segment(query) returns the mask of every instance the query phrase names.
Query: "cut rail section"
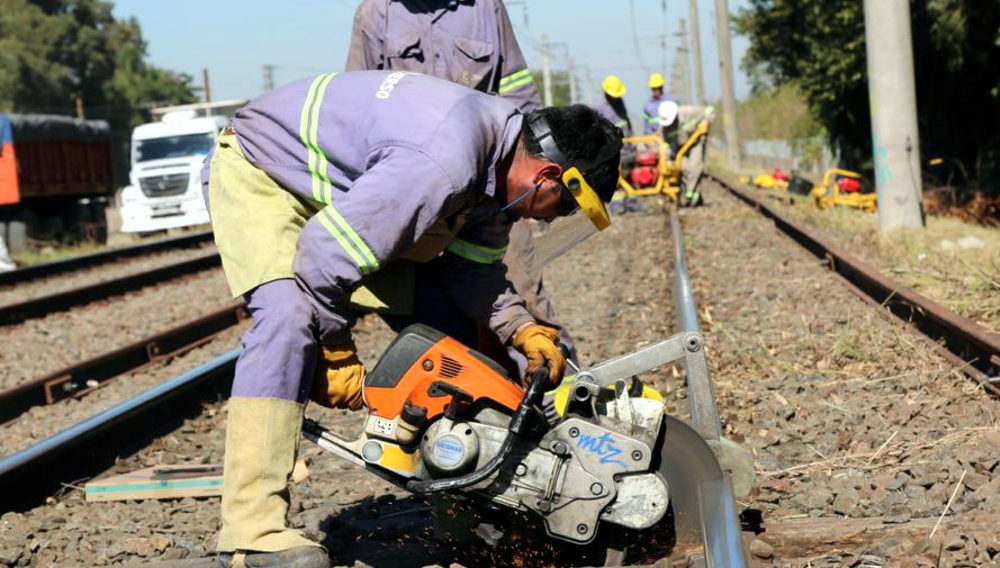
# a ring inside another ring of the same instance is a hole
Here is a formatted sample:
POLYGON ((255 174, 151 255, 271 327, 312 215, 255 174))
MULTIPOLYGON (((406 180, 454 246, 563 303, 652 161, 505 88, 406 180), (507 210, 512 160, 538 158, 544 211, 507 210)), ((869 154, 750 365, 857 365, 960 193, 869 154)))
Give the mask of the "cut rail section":
POLYGON ((72 271, 126 258, 141 256, 167 250, 199 246, 212 241, 214 234, 210 231, 159 240, 153 242, 126 247, 111 249, 49 262, 39 263, 0 274, 0 285, 13 284, 72 271))
POLYGON ((153 269, 52 294, 20 302, 0 306, 0 326, 17 324, 33 318, 43 317, 52 313, 95 301, 104 299, 190 274, 220 266, 221 259, 218 253, 213 252, 182 261, 158 267, 153 269))
POLYGON ((822 259, 828 268, 837 274, 852 291, 866 301, 880 308, 882 312, 901 321, 911 329, 931 340, 940 354, 953 363, 965 374, 976 381, 987 391, 994 395, 1000 394, 1000 334, 992 332, 974 322, 951 311, 934 301, 903 286, 894 280, 882 274, 869 264, 830 244, 807 229, 784 216, 758 199, 716 175, 706 174, 733 195, 775 222, 776 227, 818 258, 822 259))
MULTIPOLYGON (((741 536, 741 529, 731 479, 724 471, 721 477, 704 481, 698 488, 702 521, 706 563, 709 568, 745 568, 748 563, 741 536)), ((700 333, 696 304, 687 268, 687 262, 682 230, 677 210, 671 207, 670 218, 674 247, 675 298, 677 303, 679 324, 683 331, 700 333)), ((713 384, 706 368, 706 373, 687 373, 688 383, 687 388, 693 427, 707 442, 720 442, 722 430, 717 408, 713 384)))
POLYGON ((206 343, 219 334, 249 317, 244 304, 238 303, 125 346, 28 382, 0 393, 0 424, 9 421, 21 415, 32 407, 52 404, 68 398, 82 396, 101 386, 107 381, 124 374, 138 371, 188 351, 206 343))
POLYGON ((137 443, 137 439, 155 437, 175 427, 171 422, 182 421, 186 414, 200 411, 200 401, 228 391, 240 349, 237 348, 141 394, 104 411, 26 449, 0 460, 0 487, 18 489, 0 492, 0 511, 14 510, 32 505, 44 499, 54 487, 99 471, 113 464, 116 456, 128 453, 128 445, 137 443))

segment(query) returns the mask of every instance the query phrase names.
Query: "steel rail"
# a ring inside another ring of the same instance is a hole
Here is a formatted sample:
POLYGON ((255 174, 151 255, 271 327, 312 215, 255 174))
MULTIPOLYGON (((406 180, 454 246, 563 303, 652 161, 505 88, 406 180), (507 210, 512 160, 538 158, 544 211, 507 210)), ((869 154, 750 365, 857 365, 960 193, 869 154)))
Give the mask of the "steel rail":
POLYGON ((881 313, 898 321, 929 340, 937 351, 990 393, 1000 396, 1000 334, 990 331, 976 323, 953 312, 934 301, 903 286, 891 278, 879 273, 877 269, 822 239, 807 229, 787 218, 763 202, 715 175, 707 175, 733 195, 772 220, 780 230, 817 257, 845 283, 850 290, 866 301, 879 307, 881 313))
POLYGON ((107 381, 127 373, 138 371, 195 348, 207 342, 227 329, 238 324, 249 317, 244 303, 237 303, 146 338, 4 391, 0 392, 0 424, 14 419, 32 407, 53 404, 67 398, 80 397, 98 388, 107 381))
POLYGON ((133 438, 149 434, 146 428, 126 428, 125 424, 155 410, 169 408, 171 417, 182 416, 178 399, 200 387, 204 387, 214 379, 220 379, 211 392, 223 391, 231 378, 240 349, 236 348, 137 396, 127 400, 0 461, 0 486, 8 489, 0 493, 0 511, 9 510, 30 503, 51 487, 52 483, 64 483, 81 477, 76 461, 82 458, 89 468, 102 462, 105 467, 112 463, 121 446, 95 443, 90 450, 77 451, 82 445, 108 433, 113 433, 133 438))
MULTIPOLYGON (((741 536, 741 529, 731 479, 724 470, 722 476, 702 482, 698 489, 703 528, 703 540, 708 568, 742 568, 749 565, 741 536)), ((679 324, 683 331, 700 333, 696 303, 689 277, 682 230, 677 209, 670 208, 670 219, 674 248, 675 297, 678 311, 679 324)), ((707 442, 720 442, 722 430, 715 399, 714 387, 707 368, 704 373, 687 373, 687 387, 693 427, 707 442)))
POLYGON ((110 297, 189 274, 216 267, 221 265, 221 259, 218 253, 212 252, 197 257, 113 279, 20 302, 0 306, 0 326, 20 323, 28 319, 41 317, 76 306, 110 297))
POLYGON ((213 235, 212 231, 208 231, 185 235, 127 247, 117 248, 81 255, 59 260, 35 264, 0 274, 0 285, 12 284, 71 271, 125 258, 134 257, 177 248, 194 247, 212 241, 213 235))

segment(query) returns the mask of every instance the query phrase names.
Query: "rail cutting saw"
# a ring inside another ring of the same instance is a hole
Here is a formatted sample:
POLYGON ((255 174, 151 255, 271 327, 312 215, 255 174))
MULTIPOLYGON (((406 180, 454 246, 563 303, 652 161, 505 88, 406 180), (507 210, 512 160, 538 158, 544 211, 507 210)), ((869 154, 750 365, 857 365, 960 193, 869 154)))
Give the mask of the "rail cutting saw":
MULTIPOLYGON (((699 496, 706 484, 731 477, 736 494, 747 494, 753 484, 753 466, 749 454, 733 443, 709 443, 683 421, 665 414, 662 400, 643 397, 639 374, 672 363, 684 363, 688 373, 707 372, 701 334, 684 333, 576 373, 557 419, 546 419, 540 407, 548 377, 545 368, 534 374, 525 389, 511 380, 500 364, 425 325, 408 326, 387 349, 365 380, 364 395, 367 406, 363 433, 351 441, 308 419, 303 434, 321 447, 412 493, 444 493, 481 511, 518 512, 539 518, 548 535, 563 542, 601 548, 607 565, 621 564, 625 550, 622 534, 649 529, 665 520, 671 508, 678 543, 705 541, 705 517, 710 515, 699 496)), ((502 540, 508 527, 493 521, 479 524, 473 532, 493 545, 502 540)))

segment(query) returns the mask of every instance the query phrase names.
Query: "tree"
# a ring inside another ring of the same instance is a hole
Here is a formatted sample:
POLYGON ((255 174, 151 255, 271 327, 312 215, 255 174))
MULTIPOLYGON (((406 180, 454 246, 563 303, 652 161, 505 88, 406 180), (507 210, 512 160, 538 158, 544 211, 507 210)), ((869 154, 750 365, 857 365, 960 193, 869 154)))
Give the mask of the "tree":
POLYGON ((147 47, 138 22, 134 18, 118 21, 112 15, 113 3, 102 0, 0 0, 0 112, 48 113, 68 115, 75 114, 75 102, 80 99, 87 118, 104 118, 110 123, 115 146, 116 170, 120 176, 127 172, 127 144, 132 129, 147 119, 147 109, 152 104, 178 104, 195 101, 190 76, 157 68, 146 61, 147 47))
MULTIPOLYGON (((871 167, 871 139, 862 1, 854 0, 751 0, 751 7, 741 10, 734 19, 737 32, 749 36, 751 45, 742 63, 758 87, 794 84, 802 91, 813 115, 822 123, 847 167, 871 167)), ((1000 136, 996 129, 978 126, 1000 124, 1000 76, 995 72, 1000 64, 1000 0, 912 0, 911 5, 912 31, 922 155, 954 157, 984 177, 997 178, 1000 171, 1000 136)))
POLYGON ((181 103, 194 101, 190 77, 159 69, 146 62, 147 48, 138 23, 134 18, 123 21, 115 20, 112 13, 113 3, 101 0, 0 0, 0 111, 73 113, 76 99, 81 100, 88 117, 107 118, 116 129, 129 129, 143 119, 143 108, 148 102, 181 103))

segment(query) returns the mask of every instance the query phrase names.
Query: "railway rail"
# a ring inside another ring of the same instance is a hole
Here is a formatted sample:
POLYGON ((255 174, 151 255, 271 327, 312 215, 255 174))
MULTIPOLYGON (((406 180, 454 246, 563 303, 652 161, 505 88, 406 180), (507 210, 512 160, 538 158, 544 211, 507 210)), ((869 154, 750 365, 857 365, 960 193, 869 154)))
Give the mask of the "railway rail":
POLYGON ((0 285, 10 285, 59 274, 118 260, 140 256, 167 250, 180 248, 195 247, 212 241, 214 234, 210 231, 205 231, 132 246, 112 249, 73 257, 55 261, 40 263, 0 274, 0 285))
POLYGON ((12 420, 32 407, 56 403, 67 398, 83 396, 112 379, 127 373, 137 371, 193 349, 209 341, 223 331, 238 324, 249 316, 242 303, 232 305, 141 340, 30 381, 0 393, 0 424, 12 420))
MULTIPOLYGON (((708 568, 742 568, 748 566, 748 561, 741 537, 741 529, 731 479, 725 471, 721 478, 704 482, 698 489, 702 521, 702 537, 705 551, 704 562, 708 568)), ((680 331, 701 333, 697 315, 697 308, 688 272, 683 233, 677 209, 671 208, 669 213, 674 251, 674 295, 677 306, 677 315, 680 331)), ((714 388, 708 373, 701 374, 689 373, 687 389, 693 428, 709 443, 720 443, 722 436, 722 429, 716 402, 714 388), (698 376, 705 377, 703 381, 696 380, 698 376)))
POLYGON ((707 174, 733 195, 773 221, 776 227, 822 261, 851 291, 870 304, 880 308, 881 313, 898 321, 911 330, 927 338, 933 345, 935 350, 993 395, 1000 395, 1000 334, 994 333, 972 321, 957 314, 928 298, 904 287, 894 280, 880 273, 873 267, 816 235, 812 232, 776 211, 762 201, 717 175, 707 174))
POLYGON ((22 451, 0 460, 0 486, 18 490, 0 492, 0 511, 12 510, 41 502, 62 484, 94 474, 114 464, 115 458, 141 445, 144 441, 174 429, 178 420, 200 409, 200 401, 221 396, 229 390, 239 349, 234 349, 177 377, 60 432, 22 451))
POLYGON ((0 326, 12 325, 84 304, 101 300, 169 280, 220 266, 222 261, 217 252, 212 252, 170 264, 104 281, 31 299, 0 306, 0 326))

